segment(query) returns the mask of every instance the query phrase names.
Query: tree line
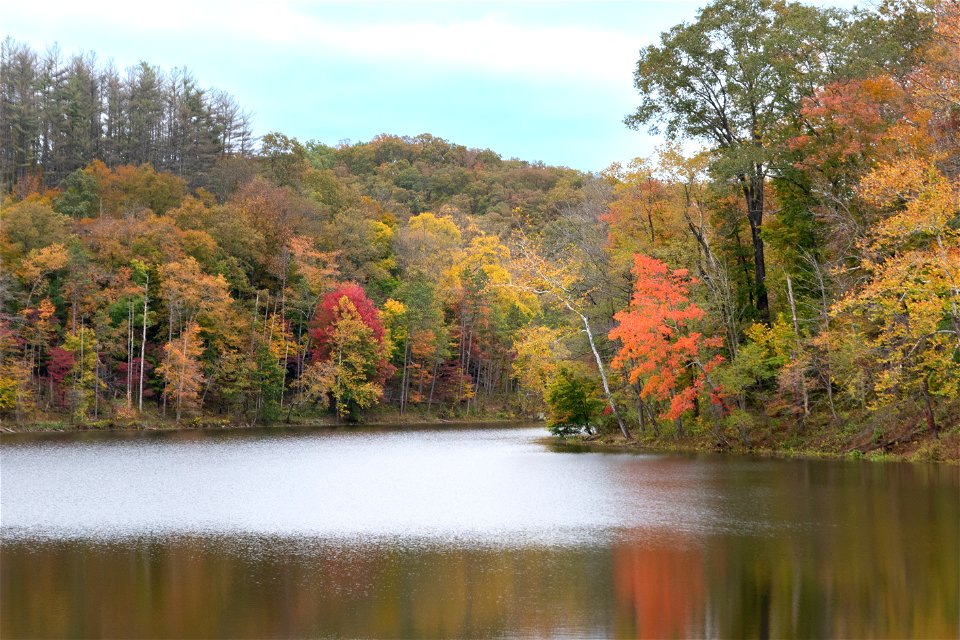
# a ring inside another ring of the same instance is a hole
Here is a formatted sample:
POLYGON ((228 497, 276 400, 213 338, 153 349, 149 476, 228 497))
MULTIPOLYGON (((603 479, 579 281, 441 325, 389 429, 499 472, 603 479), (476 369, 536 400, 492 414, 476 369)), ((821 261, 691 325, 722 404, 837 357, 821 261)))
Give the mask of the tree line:
POLYGON ((201 87, 187 69, 175 69, 166 73, 144 61, 121 72, 111 63, 100 65, 92 53, 78 53, 65 59, 57 47, 39 53, 7 36, 0 45, 0 150, 0 183, 6 191, 18 183, 22 189, 38 189, 57 185, 68 175, 96 158, 111 166, 148 163, 158 170, 169 171, 195 184, 208 171, 216 159, 225 154, 253 152, 251 118, 227 92, 201 87))
MULTIPOLYGON (((717 0, 640 52, 634 79, 641 102, 626 124, 661 128, 668 140, 654 156, 592 174, 511 159, 423 134, 332 146, 270 132, 252 150, 247 124, 203 153, 186 152, 167 109, 148 142, 124 123, 127 147, 75 147, 65 133, 47 150, 46 125, 26 144, 3 142, 8 194, 4 200, 0 409, 20 421, 70 415, 76 420, 220 415, 265 422, 328 412, 348 420, 379 411, 439 415, 546 415, 559 433, 612 430, 627 438, 695 437, 719 446, 790 446, 809 441, 831 450, 883 448, 927 434, 957 439, 960 386, 960 142, 960 11, 956 2, 886 3, 871 11, 828 9, 768 0, 717 0)), ((7 41, 2 74, 6 97, 22 58, 38 57, 7 41)), ((142 65, 129 73, 128 96, 148 69, 167 88, 175 76, 142 65)), ((2 131, 18 133, 24 108, 4 108, 2 131)))

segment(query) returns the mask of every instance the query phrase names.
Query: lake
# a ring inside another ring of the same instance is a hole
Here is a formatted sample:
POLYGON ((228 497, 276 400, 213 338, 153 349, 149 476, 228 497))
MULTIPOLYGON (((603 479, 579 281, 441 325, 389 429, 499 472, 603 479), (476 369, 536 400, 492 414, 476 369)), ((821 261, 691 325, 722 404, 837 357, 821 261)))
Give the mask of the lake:
POLYGON ((960 468, 940 465, 564 451, 541 442, 546 430, 540 426, 376 429, 275 429, 130 433, 3 435, 0 446, 0 637, 599 637, 957 637, 960 633, 960 468))

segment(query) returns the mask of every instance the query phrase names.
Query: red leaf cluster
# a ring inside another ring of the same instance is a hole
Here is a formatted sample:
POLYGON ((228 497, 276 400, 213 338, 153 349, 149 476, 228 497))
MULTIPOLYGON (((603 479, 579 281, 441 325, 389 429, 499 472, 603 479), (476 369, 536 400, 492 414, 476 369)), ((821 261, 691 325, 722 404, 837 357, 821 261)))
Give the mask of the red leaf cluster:
POLYGON ((330 332, 339 319, 339 301, 344 297, 348 298, 356 310, 364 324, 369 327, 378 343, 382 343, 385 335, 385 329, 378 310, 360 285, 353 283, 344 283, 324 296, 318 306, 313 320, 311 324, 310 336, 316 346, 313 356, 315 362, 324 359, 329 355, 328 346, 330 332))

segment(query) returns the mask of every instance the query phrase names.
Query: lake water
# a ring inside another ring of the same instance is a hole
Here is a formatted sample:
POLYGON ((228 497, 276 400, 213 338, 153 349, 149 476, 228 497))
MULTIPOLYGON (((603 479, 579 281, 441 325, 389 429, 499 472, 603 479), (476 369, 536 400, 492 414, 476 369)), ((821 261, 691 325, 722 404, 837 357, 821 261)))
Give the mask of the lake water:
POLYGON ((960 468, 934 465, 570 452, 545 446, 543 426, 500 428, 204 431, 161 433, 4 436, 0 444, 0 637, 585 637, 957 637, 960 633, 960 468))

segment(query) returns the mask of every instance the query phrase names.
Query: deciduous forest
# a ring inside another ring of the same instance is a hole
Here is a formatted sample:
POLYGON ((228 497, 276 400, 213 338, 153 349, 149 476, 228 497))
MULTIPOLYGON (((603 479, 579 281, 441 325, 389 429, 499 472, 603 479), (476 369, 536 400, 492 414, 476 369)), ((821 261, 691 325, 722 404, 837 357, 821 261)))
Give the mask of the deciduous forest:
POLYGON ((560 435, 735 449, 815 450, 839 454, 908 450, 930 459, 958 458, 960 431, 960 2, 884 2, 876 9, 847 11, 772 0, 716 0, 639 52, 634 75, 638 109, 632 114, 610 113, 627 127, 658 130, 666 140, 655 155, 591 174, 465 147, 431 135, 381 135, 367 142, 330 145, 273 132, 255 136, 251 116, 228 93, 206 88, 185 69, 163 70, 145 62, 124 71, 99 63, 93 54, 39 51, 7 38, 0 53, 0 180, 3 190, 0 238, 0 411, 4 426, 202 425, 541 417, 560 435))

